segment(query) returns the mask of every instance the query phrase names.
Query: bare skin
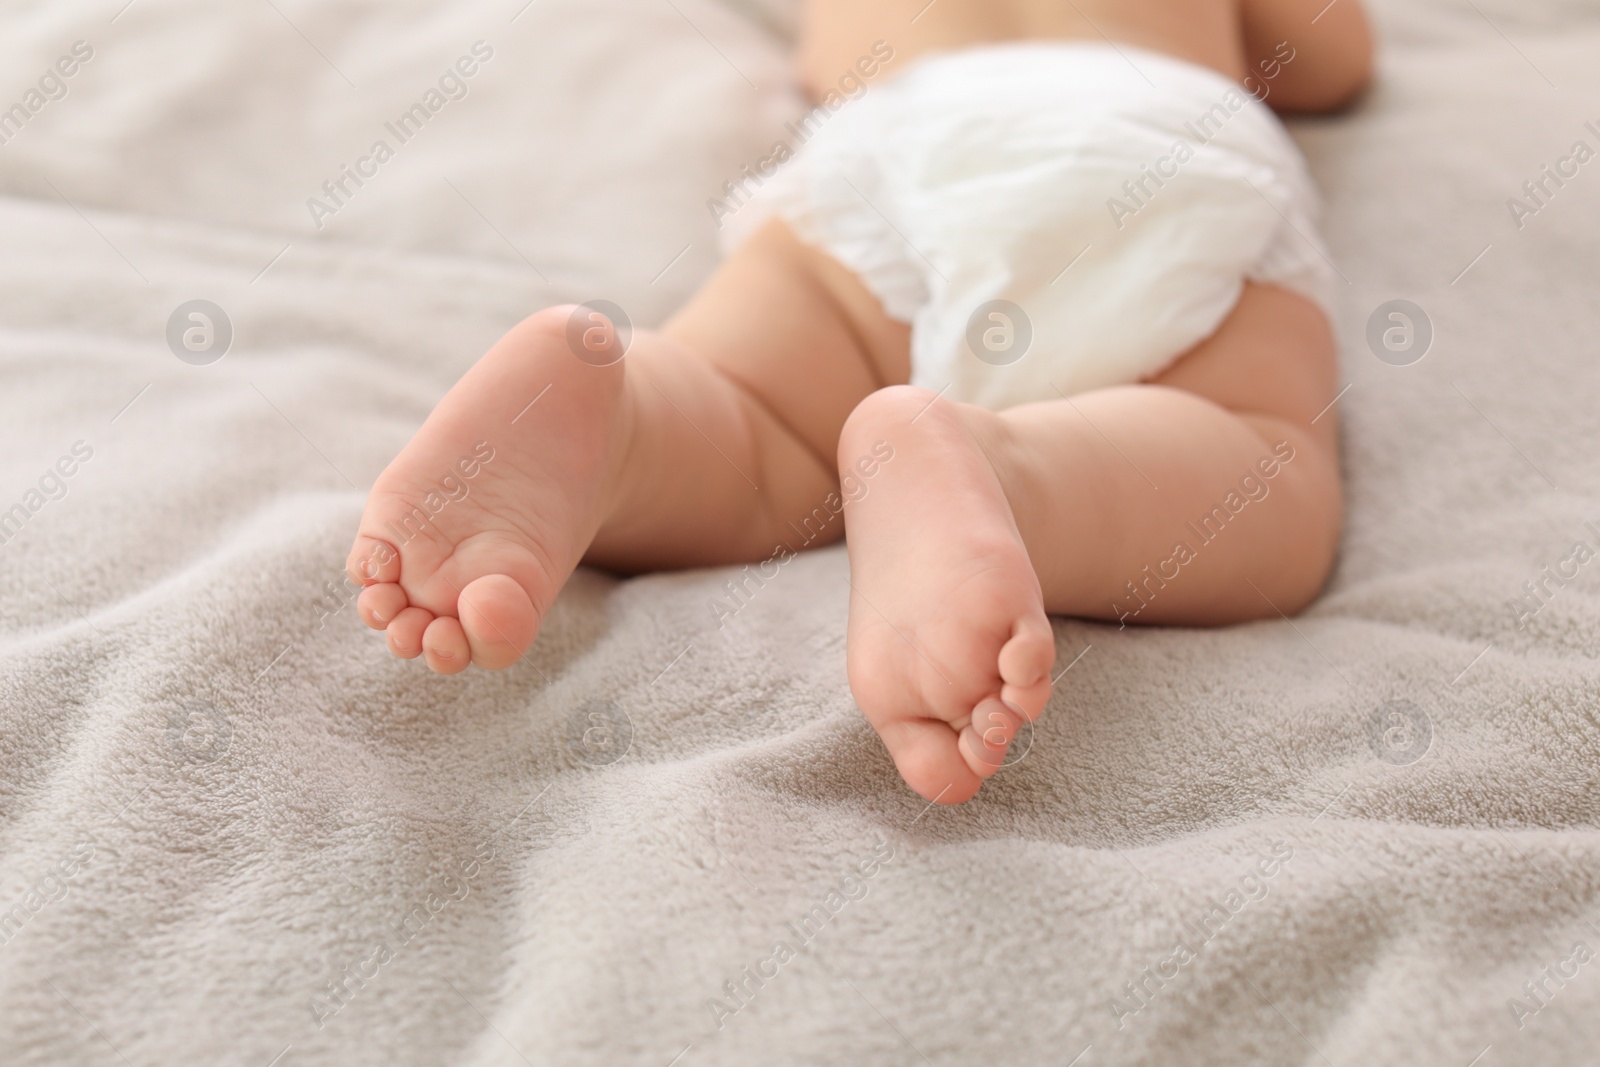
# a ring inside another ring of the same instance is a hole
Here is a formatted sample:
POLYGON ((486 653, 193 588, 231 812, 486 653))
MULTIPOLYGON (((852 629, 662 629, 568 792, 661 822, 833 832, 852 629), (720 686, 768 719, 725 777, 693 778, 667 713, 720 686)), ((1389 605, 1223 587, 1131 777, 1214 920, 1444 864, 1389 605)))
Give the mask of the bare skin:
POLYGON ((1270 103, 1279 110, 1317 112, 1339 109, 1351 101, 1371 79, 1372 42, 1367 22, 1358 0, 1242 0, 935 0, 811 0, 805 11, 798 58, 801 82, 816 94, 829 87, 880 39, 894 46, 897 66, 924 54, 1021 39, 1106 40, 1175 56, 1240 81, 1282 41, 1288 41, 1307 58, 1275 79, 1270 103))
MULTIPOLYGON (((624 572, 741 563, 848 538, 852 586, 848 658, 851 689, 909 786, 931 801, 961 803, 998 767, 1017 728, 1041 714, 1050 690, 1055 645, 1047 614, 1208 626, 1295 613, 1312 601, 1332 566, 1342 514, 1335 417, 1336 349, 1328 322, 1317 306, 1289 291, 1251 284, 1218 331, 1151 380, 993 412, 910 387, 910 334, 848 270, 775 221, 742 246, 662 330, 637 332, 625 353, 604 318, 584 319, 577 348, 568 335, 574 308, 545 309, 513 329, 463 378, 376 483, 349 558, 364 622, 386 632, 390 650, 444 673, 511 665, 528 649, 561 587, 580 562, 624 572), (1271 485, 1173 576, 1172 547, 1248 477, 1271 485), (415 510, 452 470, 448 506, 415 510)), ((923 53, 1026 37, 1107 39, 1169 53, 1239 79, 1286 38, 1302 57, 1276 80, 1269 103, 1297 111, 1343 107, 1369 79, 1371 42, 1358 0, 1146 0, 1083 0, 1076 4, 974 0, 817 0, 809 7, 799 59, 806 84, 826 86, 880 40, 894 41, 898 66, 923 53)))

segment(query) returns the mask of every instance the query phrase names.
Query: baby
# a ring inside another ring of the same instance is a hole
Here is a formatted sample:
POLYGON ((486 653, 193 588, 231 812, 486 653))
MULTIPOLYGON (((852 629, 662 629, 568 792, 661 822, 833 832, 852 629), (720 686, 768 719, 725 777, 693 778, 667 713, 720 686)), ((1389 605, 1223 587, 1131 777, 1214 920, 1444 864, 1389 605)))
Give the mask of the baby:
POLYGON ((1372 42, 1359 0, 816 0, 805 14, 799 58, 804 84, 816 95, 845 81, 859 97, 816 114, 807 143, 726 220, 730 254, 697 295, 658 332, 632 332, 602 305, 547 308, 514 327, 453 388, 372 489, 348 563, 365 623, 386 632, 390 650, 442 673, 511 666, 527 651, 558 593, 580 562, 622 572, 759 562, 849 536, 849 686, 907 784, 931 802, 962 803, 1001 765, 1015 731, 1045 708, 1056 652, 1048 615, 1206 626, 1295 613, 1314 599, 1333 564, 1341 521, 1335 344, 1328 317, 1331 267, 1315 230, 1316 195, 1300 155, 1272 112, 1341 109, 1370 79, 1372 42), (438 480, 460 472, 473 492, 445 501, 438 480))

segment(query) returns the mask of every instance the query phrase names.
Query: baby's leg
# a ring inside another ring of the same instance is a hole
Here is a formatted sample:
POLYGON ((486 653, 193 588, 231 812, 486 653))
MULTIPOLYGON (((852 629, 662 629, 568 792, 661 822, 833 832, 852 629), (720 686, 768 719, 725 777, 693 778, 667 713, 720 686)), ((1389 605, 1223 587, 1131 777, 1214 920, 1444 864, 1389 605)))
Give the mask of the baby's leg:
POLYGON ((904 329, 884 320, 859 329, 824 279, 839 270, 775 223, 743 247, 664 331, 638 333, 624 357, 603 321, 586 335, 594 352, 569 338, 570 307, 539 312, 511 331, 464 376, 373 486, 347 566, 365 586, 358 608, 367 625, 387 630, 390 649, 407 659, 425 653, 432 669, 449 674, 468 666, 506 667, 525 653, 557 593, 581 559, 625 570, 754 561, 770 556, 779 542, 827 543, 842 535, 842 522, 820 507, 837 483, 831 456, 840 428, 858 400, 883 384, 862 345, 873 339, 904 342, 904 329))
POLYGON ((774 221, 741 248, 664 328, 656 344, 629 352, 634 424, 625 465, 605 520, 585 558, 589 562, 623 572, 765 560, 782 544, 793 549, 832 543, 844 537, 844 523, 825 505, 840 486, 833 457, 842 427, 860 400, 894 381, 881 352, 909 350, 909 328, 888 319, 853 275, 829 257, 801 243, 785 225, 774 221))
POLYGON ((1036 639, 1046 612, 1116 620, 1189 624, 1220 624, 1296 612, 1313 599, 1332 565, 1341 513, 1334 416, 1336 356, 1327 321, 1314 304, 1282 290, 1251 285, 1221 330, 1151 383, 1106 389, 994 413, 909 388, 880 391, 856 409, 840 441, 841 462, 879 438, 893 442, 896 454, 846 514, 856 600, 852 602, 849 654, 852 689, 909 784, 927 798, 955 804, 970 797, 999 763, 1020 720, 1038 715, 1048 691, 1051 653, 1036 639))

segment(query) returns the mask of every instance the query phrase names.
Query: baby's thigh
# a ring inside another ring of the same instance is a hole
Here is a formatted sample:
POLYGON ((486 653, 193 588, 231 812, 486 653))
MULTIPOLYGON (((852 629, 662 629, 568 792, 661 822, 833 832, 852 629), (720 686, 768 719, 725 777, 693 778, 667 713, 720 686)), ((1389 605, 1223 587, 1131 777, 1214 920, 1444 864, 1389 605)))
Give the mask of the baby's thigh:
POLYGON ((1331 447, 1337 439, 1335 408, 1330 407, 1338 392, 1338 353, 1331 325, 1319 305, 1297 293, 1275 286, 1247 283, 1238 303, 1217 331, 1149 381, 1194 393, 1238 414, 1284 421, 1306 429, 1310 435, 1331 447))
POLYGON ((818 454, 831 455, 845 421, 858 403, 875 390, 909 380, 910 328, 887 317, 878 301, 849 270, 824 253, 801 242, 782 221, 774 219, 736 250, 664 329, 665 334, 739 383, 818 454))

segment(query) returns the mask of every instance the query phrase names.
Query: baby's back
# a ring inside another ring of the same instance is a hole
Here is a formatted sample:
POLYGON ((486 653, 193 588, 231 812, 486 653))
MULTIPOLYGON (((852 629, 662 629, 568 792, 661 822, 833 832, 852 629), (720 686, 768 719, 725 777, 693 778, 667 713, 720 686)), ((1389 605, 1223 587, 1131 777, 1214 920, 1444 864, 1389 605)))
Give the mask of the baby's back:
POLYGON ((1038 38, 1110 40, 1169 54, 1216 70, 1232 79, 1242 78, 1246 65, 1240 31, 1239 0, 995 0, 820 0, 809 0, 798 56, 804 83, 816 96, 832 87, 881 41, 894 49, 893 70, 923 54, 1001 41, 1038 38))

